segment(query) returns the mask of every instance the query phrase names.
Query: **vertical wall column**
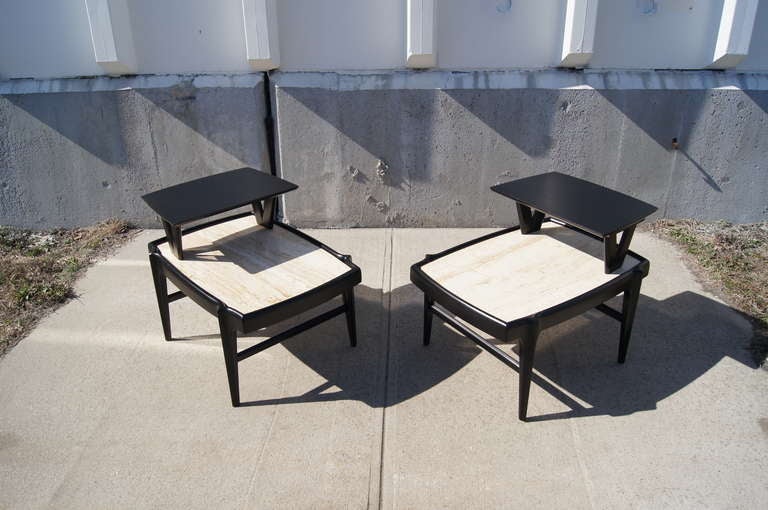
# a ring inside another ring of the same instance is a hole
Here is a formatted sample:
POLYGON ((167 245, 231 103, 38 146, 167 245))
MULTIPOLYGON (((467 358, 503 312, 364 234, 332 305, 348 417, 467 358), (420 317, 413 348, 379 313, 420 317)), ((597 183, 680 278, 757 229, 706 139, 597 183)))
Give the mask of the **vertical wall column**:
POLYGON ((713 61, 709 67, 715 69, 725 69, 735 67, 746 57, 748 53, 759 0, 724 0, 723 8, 713 61))
POLYGON ((277 68, 280 64, 278 40, 277 16, 275 0, 242 0, 244 26, 245 30, 246 48, 248 62, 254 70, 265 71, 277 68))
POLYGON ((434 0, 407 0, 407 48, 406 65, 410 68, 422 68, 435 67, 437 63, 435 44, 435 4, 434 0))
POLYGON ((97 64, 113 75, 137 73, 137 66, 130 22, 127 0, 86 0, 86 7, 95 59, 97 64))
POLYGON ((593 51, 598 5, 598 0, 567 0, 564 28, 563 44, 560 67, 584 67, 592 57, 593 51))

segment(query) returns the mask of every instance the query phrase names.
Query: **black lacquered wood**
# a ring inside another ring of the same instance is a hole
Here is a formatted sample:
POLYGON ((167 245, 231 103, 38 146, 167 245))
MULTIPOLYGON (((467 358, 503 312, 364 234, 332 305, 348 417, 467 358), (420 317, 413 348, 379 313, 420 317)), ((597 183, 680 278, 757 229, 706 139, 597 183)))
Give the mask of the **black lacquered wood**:
POLYGON ((604 248, 604 264, 605 272, 609 273, 621 267, 629 247, 635 228, 635 224, 622 231, 620 240, 617 240, 617 233, 607 235, 603 238, 604 248))
POLYGON ((523 205, 602 237, 622 231, 640 222, 657 210, 655 206, 621 193, 584 180, 557 172, 551 172, 492 186, 492 190, 514 200, 523 205))
POLYGON ((521 233, 526 234, 540 230, 542 222, 545 214, 537 210, 533 211, 530 207, 524 205, 518 202, 516 203, 521 233))
POLYGON ((297 185, 258 170, 246 167, 217 174, 189 181, 162 189, 142 196, 146 203, 163 219, 173 225, 179 225, 211 216, 294 190, 297 185))
MULTIPOLYGON (((649 273, 650 262, 637 254, 628 250, 625 252, 639 262, 609 281, 583 294, 531 315, 506 322, 474 306, 436 282, 422 269, 424 265, 473 245, 522 228, 512 227, 474 239, 448 249, 440 253, 427 255, 424 259, 411 267, 410 279, 424 294, 424 344, 429 345, 432 327, 432 314, 436 315, 482 347, 507 365, 514 367, 518 365, 511 357, 461 323, 458 319, 502 341, 518 340, 520 344, 520 369, 519 420, 526 421, 528 399, 537 339, 539 332, 594 308, 620 322, 619 362, 623 363, 626 357, 642 279, 649 273), (622 293, 624 294, 622 312, 612 309, 603 303, 622 293), (455 319, 445 312, 455 313, 455 319)), ((598 240, 602 237, 565 223, 564 226, 598 240)), ((532 221, 538 222, 538 218, 530 217, 532 221)))
POLYGON ((325 312, 294 327, 284 331, 262 342, 245 349, 237 353, 237 362, 242 361, 262 351, 298 334, 341 314, 347 312, 348 308, 346 305, 342 305, 325 312))
MULTIPOLYGON (((232 405, 240 406, 238 363, 250 356, 343 313, 346 315, 351 345, 356 346, 354 286, 361 282, 361 272, 348 255, 341 254, 301 231, 277 221, 270 220, 272 227, 284 229, 334 256, 348 267, 348 271, 324 284, 286 300, 257 310, 236 310, 228 306, 188 277, 162 255, 158 248, 159 244, 170 242, 170 237, 161 238, 149 243, 150 259, 164 333, 167 340, 171 340, 170 321, 168 303, 187 297, 218 318, 232 405), (318 315, 243 351, 237 352, 237 338, 239 333, 247 334, 289 318, 338 297, 342 297, 343 305, 318 315), (168 295, 166 279, 173 283, 180 290, 168 295)), ((252 213, 242 213, 212 221, 191 228, 184 232, 192 232, 248 215, 252 213)))

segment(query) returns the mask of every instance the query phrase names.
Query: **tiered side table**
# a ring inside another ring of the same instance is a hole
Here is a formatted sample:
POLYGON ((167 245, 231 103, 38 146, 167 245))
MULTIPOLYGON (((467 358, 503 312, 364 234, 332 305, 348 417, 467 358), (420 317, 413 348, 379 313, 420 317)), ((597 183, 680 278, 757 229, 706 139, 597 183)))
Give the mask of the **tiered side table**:
POLYGON ((649 261, 628 249, 635 226, 656 210, 654 206, 600 186, 555 171, 495 186, 490 189, 516 201, 520 225, 475 239, 426 258, 411 267, 411 281, 424 292, 424 345, 430 344, 432 316, 436 315, 503 362, 519 370, 519 420, 526 420, 531 378, 537 339, 540 331, 594 308, 621 323, 618 358, 619 364, 625 361, 642 280, 649 272, 649 261), (502 341, 519 340, 519 362, 477 332, 474 328, 502 341), (623 292, 622 311, 610 307, 604 302, 623 292))
POLYGON ((187 297, 218 318, 232 405, 240 405, 238 362, 344 312, 352 346, 356 345, 354 286, 361 281, 361 272, 348 255, 340 254, 304 233, 274 219, 276 196, 297 188, 294 184, 251 168, 243 168, 180 184, 145 195, 144 200, 161 216, 167 236, 149 243, 149 256, 165 340, 171 340, 169 303, 187 297), (311 309, 338 296, 342 298, 342 304, 242 351, 237 352, 237 335, 253 332, 311 309), (252 211, 209 222, 181 231, 184 224, 244 206, 252 205, 252 211), (168 295, 167 280, 171 281, 179 290, 168 295))

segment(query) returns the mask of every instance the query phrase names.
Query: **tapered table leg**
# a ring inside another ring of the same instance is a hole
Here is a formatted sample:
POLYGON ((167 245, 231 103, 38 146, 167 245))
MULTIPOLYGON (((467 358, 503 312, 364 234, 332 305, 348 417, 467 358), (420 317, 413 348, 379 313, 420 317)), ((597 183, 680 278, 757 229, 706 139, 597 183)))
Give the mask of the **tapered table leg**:
POLYGON ((629 287, 625 290, 623 298, 621 327, 618 359, 618 363, 623 363, 625 362, 634 319, 637 306, 639 299, 642 276, 637 274, 633 279, 629 287))
POLYGON ((431 308, 434 302, 425 295, 424 300, 424 304, 423 331, 423 345, 430 345, 432 326, 433 313, 431 308))
POLYGON ((239 384, 237 349, 237 332, 229 323, 226 316, 226 312, 222 311, 219 314, 219 321, 222 345, 232 403, 233 407, 238 407, 240 403, 239 384))
POLYGON ((538 332, 535 327, 530 327, 525 330, 519 342, 519 355, 520 359, 519 368, 519 420, 526 421, 529 396, 536 345, 538 336, 538 332))
POLYGON ((354 347, 357 345, 356 322, 355 302, 354 293, 354 288, 352 287, 343 293, 343 300, 346 308, 345 312, 348 330, 351 346, 354 347))
POLYGON ((149 258, 158 304, 165 341, 172 340, 171 333, 169 307, 169 303, 167 287, 167 280, 164 274, 159 258, 154 254, 150 254, 149 258))

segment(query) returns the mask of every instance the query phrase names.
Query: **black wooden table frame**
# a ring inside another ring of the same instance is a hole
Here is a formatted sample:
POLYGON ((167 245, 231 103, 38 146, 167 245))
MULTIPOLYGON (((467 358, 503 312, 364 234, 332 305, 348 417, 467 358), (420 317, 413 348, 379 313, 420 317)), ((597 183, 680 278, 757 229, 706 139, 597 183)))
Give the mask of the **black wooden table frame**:
MULTIPOLYGON (((636 225, 632 224, 620 232, 612 232, 599 237, 589 232, 588 235, 599 239, 603 242, 604 248, 604 269, 607 274, 617 269, 622 265, 626 255, 634 233, 636 225)), ((540 230, 545 213, 521 203, 517 201, 516 205, 519 221, 521 233, 524 234, 532 233, 540 230)), ((587 233, 580 229, 579 231, 587 233)))
MULTIPOLYGON (((410 279, 424 294, 423 344, 430 345, 433 314, 437 316, 494 356, 519 372, 519 390, 518 415, 520 420, 526 421, 529 396, 536 345, 540 331, 595 308, 620 323, 618 363, 625 362, 642 280, 648 274, 650 265, 646 259, 629 250, 624 252, 640 262, 608 282, 583 294, 537 313, 508 322, 502 320, 470 304, 435 281, 422 270, 423 266, 440 258, 486 240, 518 230, 520 225, 474 239, 436 254, 429 255, 411 267, 410 279), (519 362, 470 328, 465 325, 470 325, 501 341, 509 342, 519 338, 519 362), (605 302, 623 293, 622 311, 606 306, 605 302)), ((540 229, 541 223, 551 221, 600 241, 605 241, 598 236, 573 226, 546 217, 537 211, 536 230, 540 229)), ((530 227, 521 213, 522 233, 530 232, 530 227)))
MULTIPOLYGON (((315 288, 281 302, 245 314, 230 307, 191 280, 162 255, 157 245, 168 242, 173 246, 168 236, 148 243, 149 257, 165 340, 172 341, 169 303, 187 297, 218 319, 232 405, 236 407, 240 405, 238 363, 260 352, 338 315, 345 314, 351 346, 357 346, 354 298, 354 286, 361 282, 361 270, 352 261, 350 256, 339 253, 312 237, 284 223, 274 220, 275 199, 268 199, 263 207, 254 205, 253 211, 233 215, 187 229, 183 233, 188 233, 252 214, 256 216, 258 223, 267 228, 281 228, 309 242, 337 258, 349 268, 347 272, 315 288), (237 334, 247 334, 277 323, 318 306, 339 296, 343 299, 342 304, 241 351, 237 351, 237 334), (169 279, 179 290, 169 295, 167 285, 169 279)), ((178 239, 182 236, 179 230, 178 239)))

